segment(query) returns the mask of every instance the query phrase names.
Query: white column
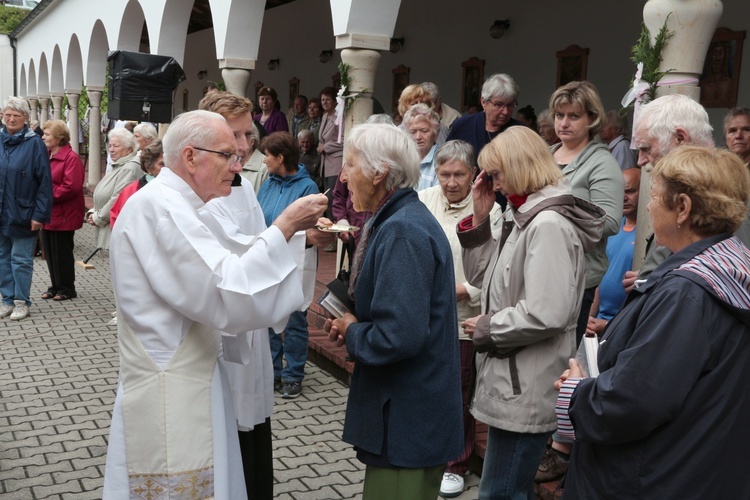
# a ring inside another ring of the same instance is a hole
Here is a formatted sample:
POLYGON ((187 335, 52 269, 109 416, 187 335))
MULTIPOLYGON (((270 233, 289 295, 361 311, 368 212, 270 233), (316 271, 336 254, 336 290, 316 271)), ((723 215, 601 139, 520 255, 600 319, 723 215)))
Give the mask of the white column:
MULTIPOLYGON (((698 80, 703 69, 705 55, 723 10, 723 6, 720 0, 648 0, 643 9, 644 23, 650 32, 652 44, 666 20, 668 31, 672 33, 662 53, 661 71, 673 70, 662 79, 656 95, 681 94, 686 95, 695 100, 700 101, 700 91, 698 80)), ((643 168, 641 178, 640 193, 633 264, 633 268, 637 270, 642 266, 646 251, 646 239, 654 232, 646 207, 650 199, 651 181, 650 168, 643 168)))
POLYGON ((255 60, 225 59, 220 59, 219 63, 226 90, 236 95, 246 97, 253 69, 255 69, 255 60))
POLYGON ((68 122, 72 149, 78 154, 80 154, 79 134, 80 126, 78 107, 80 95, 80 90, 66 90, 70 111, 68 118, 68 122))
POLYGON ((89 137, 88 178, 87 187, 92 193, 101 178, 101 161, 102 157, 101 144, 101 120, 100 105, 103 92, 103 88, 98 88, 88 87, 87 91, 90 105, 89 118, 89 137))
POLYGON ((53 119, 57 120, 62 119, 61 111, 64 94, 55 92, 56 93, 51 93, 51 98, 53 106, 53 119))
POLYGON ((342 62, 349 65, 348 74, 350 80, 347 94, 360 94, 352 103, 349 113, 345 117, 344 121, 345 127, 345 136, 353 126, 364 122, 373 113, 373 101, 372 96, 375 83, 375 76, 381 56, 380 52, 375 50, 351 48, 341 50, 342 62))
POLYGON ((30 120, 33 121, 37 120, 38 122, 38 105, 39 103, 37 98, 35 97, 30 97, 32 96, 28 97, 28 101, 30 106, 31 113, 30 114, 30 120))
POLYGON ((43 128, 44 124, 48 121, 49 117, 49 103, 50 99, 47 97, 39 97, 39 101, 41 105, 41 111, 39 117, 39 126, 43 128))

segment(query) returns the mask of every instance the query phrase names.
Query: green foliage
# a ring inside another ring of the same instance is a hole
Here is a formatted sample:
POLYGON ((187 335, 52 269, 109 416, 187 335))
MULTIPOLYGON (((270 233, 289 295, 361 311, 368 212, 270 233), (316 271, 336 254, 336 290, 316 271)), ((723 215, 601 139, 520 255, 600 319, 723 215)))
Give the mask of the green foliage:
POLYGON ((0 33, 10 33, 19 25, 30 11, 6 6, 0 6, 0 33))
POLYGON ((662 61, 662 53, 668 41, 674 34, 667 29, 667 23, 670 13, 655 38, 653 46, 651 44, 651 37, 647 27, 643 23, 641 34, 636 44, 632 49, 632 54, 631 59, 635 64, 643 63, 643 69, 641 77, 641 81, 648 83, 649 87, 646 91, 642 103, 644 104, 656 98, 657 89, 659 81, 666 75, 674 71, 673 69, 663 71, 659 71, 659 67, 662 61))

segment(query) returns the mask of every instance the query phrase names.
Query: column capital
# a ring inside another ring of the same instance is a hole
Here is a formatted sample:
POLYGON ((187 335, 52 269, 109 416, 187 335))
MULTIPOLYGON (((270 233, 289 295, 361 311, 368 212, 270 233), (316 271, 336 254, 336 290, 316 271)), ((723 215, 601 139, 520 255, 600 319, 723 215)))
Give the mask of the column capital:
POLYGON ((256 64, 256 60, 243 59, 235 58, 226 58, 218 60, 220 70, 221 69, 234 69, 251 70, 255 69, 256 64))
POLYGON ((385 50, 389 50, 391 38, 383 35, 370 35, 351 33, 341 34, 336 36, 336 49, 358 48, 362 49, 385 50))

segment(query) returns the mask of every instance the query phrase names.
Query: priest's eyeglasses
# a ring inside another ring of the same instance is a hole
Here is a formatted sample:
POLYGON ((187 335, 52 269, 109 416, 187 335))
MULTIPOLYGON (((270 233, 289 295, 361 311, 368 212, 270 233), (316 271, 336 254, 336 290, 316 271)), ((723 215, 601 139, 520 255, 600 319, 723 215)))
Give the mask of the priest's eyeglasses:
POLYGON ((209 149, 199 147, 195 146, 189 146, 195 149, 201 151, 207 152, 223 156, 227 160, 229 164, 240 163, 242 158, 240 155, 234 153, 217 151, 209 149))

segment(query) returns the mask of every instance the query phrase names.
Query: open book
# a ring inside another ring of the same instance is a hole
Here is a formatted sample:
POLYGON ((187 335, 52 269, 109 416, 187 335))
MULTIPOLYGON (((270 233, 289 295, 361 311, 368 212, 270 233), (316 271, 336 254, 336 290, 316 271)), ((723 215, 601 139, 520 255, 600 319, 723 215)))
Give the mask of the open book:
POLYGON ((351 312, 344 303, 337 298, 331 291, 326 291, 317 302, 322 307, 334 318, 340 318, 347 312, 351 312))
POLYGON ((576 354, 576 358, 582 370, 585 377, 597 377, 599 374, 597 358, 599 345, 599 338, 596 336, 591 336, 585 335, 582 339, 576 354))

